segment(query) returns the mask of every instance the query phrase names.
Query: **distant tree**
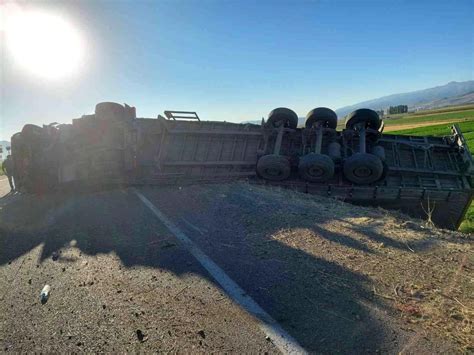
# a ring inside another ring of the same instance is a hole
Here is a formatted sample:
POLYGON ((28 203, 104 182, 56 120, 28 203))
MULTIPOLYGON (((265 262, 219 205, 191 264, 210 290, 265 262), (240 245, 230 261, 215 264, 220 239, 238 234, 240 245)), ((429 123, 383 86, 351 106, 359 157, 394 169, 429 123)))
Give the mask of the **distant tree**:
POLYGON ((389 109, 389 114, 398 114, 407 113, 408 111, 408 106, 406 105, 398 105, 396 106, 390 106, 389 109))

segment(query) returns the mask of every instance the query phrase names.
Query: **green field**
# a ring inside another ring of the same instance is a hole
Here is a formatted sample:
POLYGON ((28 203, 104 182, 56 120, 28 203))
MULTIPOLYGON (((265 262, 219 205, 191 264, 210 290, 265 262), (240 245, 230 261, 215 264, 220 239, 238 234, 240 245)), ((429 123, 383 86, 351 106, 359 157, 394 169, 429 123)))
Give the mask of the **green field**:
MULTIPOLYGON (((399 114, 389 115, 384 117, 384 124, 388 127, 396 125, 407 125, 422 124, 430 122, 434 124, 438 121, 444 122, 452 120, 453 122, 474 120, 474 105, 467 105, 465 106, 443 108, 432 110, 421 111, 405 114, 399 114)), ((338 123, 338 128, 342 130, 345 125, 343 118, 338 123)))
POLYGON ((430 112, 423 115, 421 113, 402 115, 404 116, 397 116, 401 118, 394 118, 386 119, 384 122, 386 126, 395 125, 413 124, 429 122, 433 122, 434 124, 438 121, 446 121, 451 120, 455 121, 464 120, 468 121, 474 119, 474 109, 470 109, 468 110, 464 110, 452 112, 438 113, 432 113, 430 112))
MULTIPOLYGON (((421 136, 425 135, 442 136, 450 134, 450 125, 446 123, 442 124, 436 124, 436 121, 447 121, 451 119, 457 122, 461 129, 469 147, 471 148, 471 152, 474 152, 474 110, 467 109, 454 112, 449 112, 437 114, 429 114, 424 116, 419 114, 415 116, 413 115, 407 115, 404 117, 399 119, 393 120, 393 124, 404 124, 411 125, 418 122, 426 122, 433 121, 433 125, 416 128, 388 132, 388 134, 402 134, 417 135, 421 136), (458 120, 464 120, 461 122, 458 120)), ((469 209, 466 215, 465 219, 460 228, 461 231, 470 233, 474 232, 474 203, 469 209)), ((387 125, 388 121, 385 122, 387 125)))
POLYGON ((469 105, 451 106, 434 109, 414 112, 413 115, 422 115, 438 113, 449 112, 458 111, 469 110, 474 109, 474 105, 469 105))

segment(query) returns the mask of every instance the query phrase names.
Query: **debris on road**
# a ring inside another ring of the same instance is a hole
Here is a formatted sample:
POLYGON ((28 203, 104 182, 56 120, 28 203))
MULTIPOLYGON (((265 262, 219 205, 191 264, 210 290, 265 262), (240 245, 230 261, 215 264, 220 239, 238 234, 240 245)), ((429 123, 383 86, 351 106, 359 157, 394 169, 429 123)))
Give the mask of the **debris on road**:
MULTIPOLYGON (((472 236, 428 227, 420 229, 421 220, 410 220, 404 215, 377 209, 352 206, 329 198, 314 200, 311 196, 286 190, 241 183, 183 186, 181 193, 175 187, 145 188, 141 190, 172 221, 182 228, 193 241, 309 352, 327 352, 440 353, 469 352, 472 341, 473 302, 472 297, 472 236)), ((0 349, 15 352, 71 353, 76 352, 180 352, 275 353, 277 349, 273 337, 261 331, 254 319, 233 302, 161 224, 155 221, 126 189, 82 194, 37 196, 27 195, 0 209, 0 289, 8 291, 0 295, 0 349), (65 203, 73 207, 48 229, 24 229, 27 222, 42 225, 43 216, 62 208, 65 203), (47 283, 54 285, 54 298, 43 307, 38 306, 37 291, 47 283), (172 248, 160 248, 168 242, 177 244, 172 248), (53 252, 59 253, 59 261, 52 261, 53 252)))
POLYGON ((196 333, 199 335, 204 339, 206 338, 206 336, 204 330, 200 330, 196 333))
POLYGON ((50 287, 49 285, 45 285, 42 290, 40 296, 41 303, 44 304, 48 301, 50 291, 50 287))
POLYGON ((136 332, 137 337, 140 342, 144 342, 148 340, 148 337, 144 335, 144 334, 139 328, 136 332))

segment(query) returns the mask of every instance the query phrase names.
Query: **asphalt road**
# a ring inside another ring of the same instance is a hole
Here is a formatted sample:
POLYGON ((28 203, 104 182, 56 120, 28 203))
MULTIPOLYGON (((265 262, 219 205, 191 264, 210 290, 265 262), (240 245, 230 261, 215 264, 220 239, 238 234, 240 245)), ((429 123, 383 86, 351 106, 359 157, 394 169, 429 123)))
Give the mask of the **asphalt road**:
POLYGON ((441 351, 450 345, 405 325, 384 301, 373 297, 371 280, 339 263, 310 252, 328 245, 336 251, 355 250, 370 256, 372 244, 364 244, 328 229, 316 231, 321 237, 306 241, 308 250, 274 238, 279 233, 291 233, 305 226, 294 223, 305 218, 313 222, 319 211, 308 211, 297 201, 273 201, 261 192, 244 185, 213 185, 198 187, 183 187, 124 189, 76 194, 66 193, 39 196, 10 194, 3 179, 0 189, 0 350, 16 352, 133 351, 270 353, 300 351, 327 353, 359 353, 441 351), (40 304, 39 294, 45 283, 52 287, 47 304, 40 304))
POLYGON ((1 291, 0 342, 4 351, 22 351, 162 351, 277 352, 276 348, 259 327, 259 322, 227 297, 202 267, 152 215, 134 194, 127 191, 114 191, 78 197, 64 196, 58 198, 14 195, 2 198, 2 221, 7 225, 8 231, 2 230, 2 239, 13 243, 4 245, 0 254, 1 274, 1 291), (39 294, 45 284, 51 285, 51 294, 47 303, 41 306, 39 294))

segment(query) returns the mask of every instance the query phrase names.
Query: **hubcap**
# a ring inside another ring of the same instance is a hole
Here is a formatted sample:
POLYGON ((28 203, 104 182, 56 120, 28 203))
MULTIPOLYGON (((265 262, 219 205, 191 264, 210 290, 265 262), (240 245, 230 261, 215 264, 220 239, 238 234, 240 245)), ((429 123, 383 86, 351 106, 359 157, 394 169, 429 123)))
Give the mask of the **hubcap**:
POLYGON ((319 166, 315 165, 312 165, 308 170, 309 175, 313 176, 318 177, 322 176, 324 174, 324 170, 319 166))
POLYGON ((267 170, 266 168, 266 173, 271 176, 277 176, 281 175, 281 170, 277 168, 268 168, 267 170))
POLYGON ((354 175, 360 178, 364 178, 368 177, 372 175, 372 170, 366 166, 362 166, 355 169, 354 170, 354 175))

